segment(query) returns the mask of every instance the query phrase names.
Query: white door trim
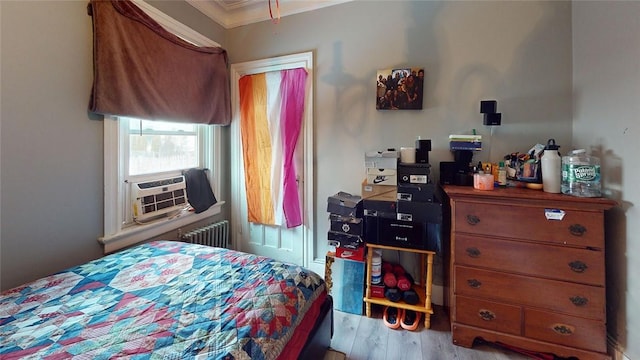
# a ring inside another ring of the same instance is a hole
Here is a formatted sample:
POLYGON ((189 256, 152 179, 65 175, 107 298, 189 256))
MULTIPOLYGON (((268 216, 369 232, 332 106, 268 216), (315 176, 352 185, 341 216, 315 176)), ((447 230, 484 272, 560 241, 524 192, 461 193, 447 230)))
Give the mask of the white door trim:
MULTIPOLYGON (((231 161, 231 195, 232 199, 231 214, 232 233, 233 239, 242 239, 242 234, 247 231, 243 227, 246 222, 241 217, 241 210, 243 205, 241 195, 241 187, 244 187, 243 176, 243 165, 240 129, 239 96, 238 81, 242 76, 286 69, 305 68, 309 72, 307 94, 303 123, 304 153, 304 175, 299 184, 303 187, 303 227, 303 265, 320 274, 324 273, 324 259, 315 258, 314 223, 314 184, 313 161, 314 157, 313 148, 313 87, 313 52, 306 52, 297 54, 233 64, 230 69, 231 75, 232 120, 230 129, 231 161)), ((234 241, 236 248, 240 241, 234 241)))

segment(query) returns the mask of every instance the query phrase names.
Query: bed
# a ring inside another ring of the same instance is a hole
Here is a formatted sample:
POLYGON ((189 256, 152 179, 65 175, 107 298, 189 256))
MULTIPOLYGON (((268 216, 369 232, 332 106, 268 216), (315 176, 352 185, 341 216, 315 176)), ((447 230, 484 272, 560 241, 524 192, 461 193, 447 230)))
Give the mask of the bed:
POLYGON ((302 267, 259 256, 226 249, 173 241, 154 241, 125 250, 3 292, 0 296, 0 359, 56 359, 77 358, 96 359, 119 358, 144 359, 276 359, 321 358, 329 345, 333 330, 331 297, 327 295, 324 282, 320 276, 302 267))

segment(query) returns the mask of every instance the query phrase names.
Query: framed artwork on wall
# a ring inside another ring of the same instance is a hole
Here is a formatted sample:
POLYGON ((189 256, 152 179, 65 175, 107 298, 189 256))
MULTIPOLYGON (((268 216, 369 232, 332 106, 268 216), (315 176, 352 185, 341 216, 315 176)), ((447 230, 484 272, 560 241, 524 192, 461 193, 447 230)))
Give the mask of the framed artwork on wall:
POLYGON ((424 68, 396 68, 394 69, 378 70, 376 78, 377 85, 376 94, 376 110, 421 110, 423 105, 424 73, 424 68))

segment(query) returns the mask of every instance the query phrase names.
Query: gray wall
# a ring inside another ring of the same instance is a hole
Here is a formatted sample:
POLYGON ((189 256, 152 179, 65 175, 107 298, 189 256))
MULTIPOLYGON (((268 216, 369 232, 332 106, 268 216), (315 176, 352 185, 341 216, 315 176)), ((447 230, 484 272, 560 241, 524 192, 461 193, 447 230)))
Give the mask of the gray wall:
POLYGON ((1 277, 3 289, 102 255, 96 239, 102 233, 102 122, 87 119, 87 107, 92 79, 92 45, 91 18, 87 15, 85 2, 2 2, 1 21, 1 128, 1 229, 1 277))
POLYGON ((608 331, 625 349, 628 359, 640 359, 640 283, 640 226, 640 214, 637 206, 640 202, 640 190, 637 185, 640 174, 640 162, 637 155, 638 147, 640 103, 640 16, 640 2, 579 2, 573 2, 573 52, 574 100, 573 142, 576 147, 589 149, 601 159, 603 180, 608 196, 618 201, 620 206, 611 212, 607 220, 607 287, 608 331))
POLYGON ((315 217, 316 257, 321 259, 329 248, 325 240, 329 225, 326 209, 326 198, 340 190, 359 194, 364 174, 364 151, 413 145, 417 136, 433 140, 430 161, 434 180, 438 178, 440 161, 453 161, 448 145, 448 134, 469 134, 474 128, 485 137, 484 149, 474 160, 496 160, 513 151, 526 152, 535 143, 544 143, 552 137, 565 147, 571 143, 571 7, 569 2, 516 2, 356 1, 282 19, 277 26, 269 21, 229 30, 228 49, 233 63, 312 50, 315 56, 314 123, 316 208, 315 217), (376 70, 407 67, 424 67, 426 76, 424 109, 419 111, 375 111, 376 70), (479 102, 485 99, 497 99, 504 125, 492 129, 483 125, 479 102))
MULTIPOLYGON (((6 289, 79 263, 102 256, 102 249, 96 239, 103 234, 103 121, 90 119, 87 108, 92 81, 92 24, 87 12, 87 1, 0 1, 1 58, 0 147, 0 215, 0 288, 6 289)), ((174 17, 190 25, 204 35, 224 44, 224 29, 184 2, 164 2, 153 3, 174 13, 174 17)))

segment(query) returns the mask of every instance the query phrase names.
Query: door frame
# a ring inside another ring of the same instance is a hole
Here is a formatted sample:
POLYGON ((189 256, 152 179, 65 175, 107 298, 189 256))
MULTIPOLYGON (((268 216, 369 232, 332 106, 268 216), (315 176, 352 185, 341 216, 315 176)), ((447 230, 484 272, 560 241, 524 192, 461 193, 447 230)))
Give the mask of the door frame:
POLYGON ((241 195, 244 185, 243 172, 244 174, 240 125, 238 81, 242 76, 302 67, 308 70, 307 89, 302 131, 300 135, 304 142, 303 151, 303 160, 304 164, 303 175, 299 182, 302 187, 303 236, 302 257, 304 266, 321 274, 324 272, 324 262, 315 261, 314 254, 315 247, 314 234, 314 196, 315 190, 313 166, 314 153, 313 136, 313 90, 314 86, 313 51, 302 53, 232 64, 230 68, 231 86, 232 116, 230 131, 231 189, 231 214, 232 236, 236 249, 242 250, 243 233, 248 233, 248 222, 242 218, 242 208, 247 206, 241 195))

